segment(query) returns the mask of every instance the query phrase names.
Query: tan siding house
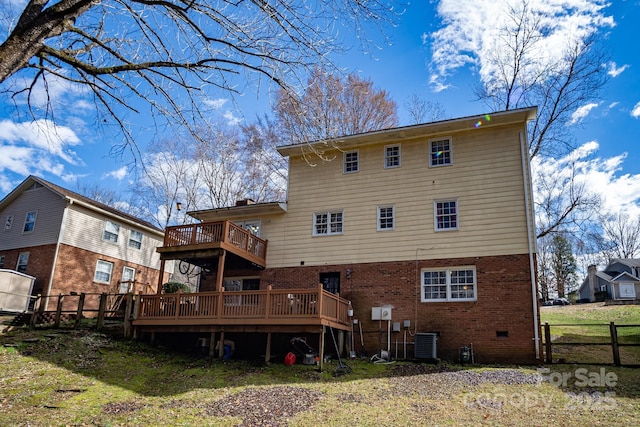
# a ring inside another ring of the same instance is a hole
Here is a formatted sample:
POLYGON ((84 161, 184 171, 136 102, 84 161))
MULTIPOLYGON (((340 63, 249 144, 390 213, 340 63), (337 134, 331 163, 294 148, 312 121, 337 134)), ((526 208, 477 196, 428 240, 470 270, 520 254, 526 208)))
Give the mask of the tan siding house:
MULTIPOLYGON (((4 222, 0 242, 0 268, 16 270, 36 277, 32 295, 53 295, 75 293, 113 293, 121 291, 119 281, 128 280, 150 285, 146 289, 154 289, 159 280, 160 260, 155 248, 162 244, 163 232, 151 224, 84 197, 34 176, 30 176, 0 202, 0 217, 4 222)), ((46 298, 42 309, 46 309, 46 298)))
POLYGON ((279 152, 290 159, 287 203, 243 204, 231 207, 189 213, 204 224, 216 221, 241 222, 245 219, 259 220, 259 236, 268 242, 264 266, 249 266, 224 260, 224 251, 214 254, 215 260, 207 264, 208 276, 201 279, 201 290, 215 290, 232 278, 259 277, 259 289, 293 289, 322 287, 350 301, 354 317, 362 329, 363 347, 356 339, 355 352, 383 353, 402 335, 391 331, 392 324, 412 337, 408 345, 419 347, 418 336, 436 336, 438 358, 458 360, 460 348, 472 346, 476 362, 535 363, 540 357, 539 326, 535 276, 535 231, 527 146, 527 123, 535 117, 536 109, 523 109, 372 132, 324 141, 279 147, 279 152), (384 307, 389 316, 382 319, 375 315, 384 307))

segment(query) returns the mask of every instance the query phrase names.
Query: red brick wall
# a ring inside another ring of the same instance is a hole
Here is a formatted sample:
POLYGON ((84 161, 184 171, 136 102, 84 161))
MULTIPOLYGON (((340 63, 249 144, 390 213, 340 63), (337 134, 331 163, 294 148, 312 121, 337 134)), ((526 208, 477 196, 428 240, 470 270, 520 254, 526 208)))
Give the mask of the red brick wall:
POLYGON ((48 285, 50 278, 55 251, 55 244, 47 245, 16 249, 18 250, 1 251, 0 254, 5 256, 4 269, 15 270, 17 265, 19 253, 25 252, 29 252, 29 258, 25 274, 32 276, 36 278, 32 294, 34 295, 41 294, 48 285))
MULTIPOLYGON (((261 289, 270 284, 275 288, 304 288, 317 286, 320 272, 341 272, 340 295, 352 301, 355 317, 362 323, 366 352, 370 355, 382 349, 387 350, 387 322, 371 321, 371 308, 384 305, 392 305, 392 322, 400 322, 401 328, 405 320, 411 321, 411 333, 436 332, 439 336, 437 346, 438 358, 457 361, 460 347, 473 344, 475 360, 480 363, 508 362, 513 363, 535 363, 534 320, 529 259, 527 254, 520 255, 432 260, 326 266, 305 266, 286 268, 266 269, 261 276, 261 289), (477 302, 420 302, 419 285, 420 269, 430 267, 465 266, 475 265, 477 277, 477 302), (497 331, 506 331, 509 337, 497 337, 497 331), (346 277, 350 269, 350 279, 346 277)), ((403 352, 403 332, 396 334, 392 333, 391 353, 395 356, 395 343, 397 337, 400 357, 403 352)), ((359 350, 359 333, 356 329, 356 350, 359 350)), ((407 346, 408 355, 413 356, 413 346, 407 346)), ((413 342, 413 338, 408 335, 407 342, 413 342)))

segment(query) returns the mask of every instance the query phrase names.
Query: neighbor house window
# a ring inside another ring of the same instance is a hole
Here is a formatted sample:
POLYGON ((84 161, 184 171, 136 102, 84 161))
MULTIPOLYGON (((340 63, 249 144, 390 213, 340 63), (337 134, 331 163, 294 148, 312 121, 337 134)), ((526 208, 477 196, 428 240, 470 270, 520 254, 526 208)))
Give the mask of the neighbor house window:
POLYGON ((358 172, 358 151, 344 152, 344 158, 343 173, 351 173, 358 172))
POLYGON ((0 268, 4 268, 4 266, 5 256, 3 255, 1 256, 0 257, 0 268))
POLYGON ((94 282, 106 283, 110 283, 113 269, 113 263, 105 261, 99 260, 97 262, 96 269, 94 277, 94 282))
POLYGON ((120 225, 116 223, 109 221, 105 221, 105 225, 103 235, 103 239, 110 242, 117 243, 119 233, 120 225))
POLYGON ((378 209, 378 231, 390 230, 394 230, 394 206, 379 206, 378 209))
POLYGON ((141 249, 142 243, 142 238, 143 236, 141 232, 135 230, 131 230, 130 232, 128 246, 132 248, 139 249, 141 249))
POLYGON ((456 267, 448 269, 423 269, 421 276, 421 298, 422 302, 455 301, 473 301, 477 300, 477 293, 476 272, 475 267, 456 267))
POLYGON ((30 253, 28 252, 23 252, 19 254, 16 268, 16 272, 17 271, 25 274, 28 263, 30 253))
POLYGON ((430 146, 430 166, 437 166, 452 165, 452 155, 451 138, 444 138, 443 139, 431 140, 429 144, 430 146))
POLYGON ((400 145, 390 145, 385 147, 385 159, 384 168, 391 168, 400 167, 401 164, 400 145))
POLYGON ((458 204, 457 200, 448 200, 444 201, 435 201, 434 205, 435 231, 454 230, 458 229, 458 204))
POLYGON ((12 215, 8 215, 5 220, 4 230, 7 231, 8 231, 11 229, 13 221, 14 216, 12 215))
POLYGON ((320 235, 341 234, 343 231, 343 212, 330 212, 314 213, 314 222, 313 235, 320 235))
POLYGON ((27 212, 25 219, 23 230, 24 233, 28 233, 33 231, 34 230, 37 216, 37 211, 30 211, 32 212, 27 212))

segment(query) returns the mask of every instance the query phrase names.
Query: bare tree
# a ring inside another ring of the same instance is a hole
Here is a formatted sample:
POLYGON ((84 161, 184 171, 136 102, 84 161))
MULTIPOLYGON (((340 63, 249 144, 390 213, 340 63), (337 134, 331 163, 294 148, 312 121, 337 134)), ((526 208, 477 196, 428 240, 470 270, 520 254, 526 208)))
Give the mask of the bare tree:
POLYGON ((328 139, 341 136, 394 127, 398 125, 397 106, 385 90, 375 90, 372 81, 362 79, 354 74, 350 74, 343 79, 338 75, 329 73, 326 69, 316 68, 309 78, 305 91, 298 95, 284 89, 278 90, 274 113, 282 131, 281 142, 289 144, 328 139))
POLYGON ((442 120, 446 119, 446 111, 444 106, 440 103, 435 101, 427 100, 418 96, 415 92, 404 104, 405 109, 409 115, 410 119, 410 124, 417 124, 442 120))
POLYGON ((627 213, 619 212, 610 215, 602 216, 599 221, 602 226, 601 245, 601 249, 609 261, 614 258, 635 258, 640 256, 640 218, 632 219, 627 213))
POLYGON ((135 145, 131 131, 131 116, 148 112, 140 109, 140 101, 145 102, 154 118, 192 128, 203 118, 201 97, 205 97, 212 87, 228 93, 242 91, 241 79, 248 76, 254 81, 268 80, 284 87, 295 82, 296 70, 310 69, 320 62, 327 63, 329 54, 347 49, 343 39, 345 33, 356 33, 363 46, 372 43, 366 29, 379 28, 386 22, 393 21, 397 15, 393 0, 385 1, 317 0, 312 6, 301 0, 250 1, 158 0, 28 0, 7 27, 0 30, 0 82, 5 93, 13 97, 17 109, 26 100, 31 115, 55 118, 52 97, 47 85, 56 80, 62 80, 91 94, 102 115, 101 120, 115 122, 123 132, 130 147, 135 145), (43 88, 49 99, 43 113, 32 107, 38 90, 43 88))

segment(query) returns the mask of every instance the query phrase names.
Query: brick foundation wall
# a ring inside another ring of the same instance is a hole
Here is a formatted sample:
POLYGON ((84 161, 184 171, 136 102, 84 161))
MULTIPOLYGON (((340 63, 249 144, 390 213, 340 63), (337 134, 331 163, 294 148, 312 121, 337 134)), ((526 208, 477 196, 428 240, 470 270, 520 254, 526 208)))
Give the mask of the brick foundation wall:
MULTIPOLYGON (((473 345, 475 361, 479 363, 535 363, 534 318, 528 253, 520 255, 413 261, 325 266, 307 266, 267 269, 261 275, 261 289, 271 284, 275 289, 317 287, 320 272, 340 272, 340 295, 353 303, 354 318, 358 319, 363 329, 364 347, 369 355, 387 348, 387 321, 371 321, 371 308, 386 305, 392 305, 392 322, 400 322, 401 328, 405 320, 411 321, 410 333, 438 333, 437 352, 440 359, 458 361, 460 347, 473 345), (477 277, 477 302, 420 302, 419 285, 421 268, 475 266, 477 277)), ((394 357, 396 337, 399 343, 399 356, 402 356, 404 332, 392 333, 391 352, 394 357)), ((356 328, 355 335, 355 350, 360 351, 359 332, 356 328)), ((408 357, 413 357, 413 345, 408 345, 407 350, 408 357)), ((413 342, 413 338, 408 334, 407 342, 413 342)))

